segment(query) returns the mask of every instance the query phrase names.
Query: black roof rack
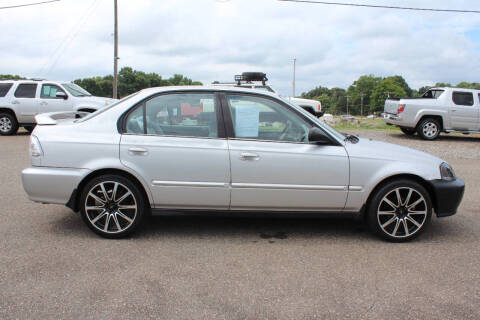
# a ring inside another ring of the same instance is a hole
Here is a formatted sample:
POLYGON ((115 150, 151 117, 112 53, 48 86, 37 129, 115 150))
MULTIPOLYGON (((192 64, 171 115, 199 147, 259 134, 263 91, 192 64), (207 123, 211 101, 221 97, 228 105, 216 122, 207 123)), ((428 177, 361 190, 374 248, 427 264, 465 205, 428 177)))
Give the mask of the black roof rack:
POLYGON ((240 85, 242 81, 248 82, 257 81, 261 81, 264 86, 266 81, 268 81, 268 78, 267 78, 265 73, 261 72, 244 72, 240 75, 235 75, 234 80, 236 81, 238 85, 240 85))

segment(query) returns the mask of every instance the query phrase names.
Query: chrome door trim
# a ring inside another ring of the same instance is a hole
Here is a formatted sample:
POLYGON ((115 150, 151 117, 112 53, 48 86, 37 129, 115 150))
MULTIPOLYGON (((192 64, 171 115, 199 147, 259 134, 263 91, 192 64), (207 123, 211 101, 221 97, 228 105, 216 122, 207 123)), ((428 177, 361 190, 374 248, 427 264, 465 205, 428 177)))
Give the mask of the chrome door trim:
POLYGON ((164 186, 185 187, 228 187, 228 183, 216 182, 201 182, 179 181, 167 181, 153 180, 152 183, 153 186, 164 186))
POLYGON ((348 189, 350 191, 362 191, 363 189, 363 187, 361 186, 349 186, 348 189))
POLYGON ((338 191, 346 191, 348 186, 340 186, 326 185, 328 186, 320 185, 307 185, 285 184, 266 184, 244 183, 232 183, 232 188, 243 188, 278 189, 284 189, 307 190, 315 190, 338 191))

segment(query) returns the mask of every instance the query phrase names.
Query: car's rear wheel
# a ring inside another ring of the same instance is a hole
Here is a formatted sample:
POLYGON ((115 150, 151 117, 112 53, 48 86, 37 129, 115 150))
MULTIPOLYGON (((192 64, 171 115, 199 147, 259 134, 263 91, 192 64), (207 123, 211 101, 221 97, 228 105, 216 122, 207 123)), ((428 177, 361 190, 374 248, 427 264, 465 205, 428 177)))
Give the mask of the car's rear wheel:
POLYGON ((1 112, 0 115, 0 135, 11 135, 15 134, 18 130, 18 123, 16 119, 11 113, 5 112, 1 112))
POLYGON ((416 132, 416 130, 411 128, 407 128, 401 127, 400 130, 405 134, 409 136, 413 136, 416 132))
POLYGON ((87 183, 82 192, 81 199, 81 212, 83 220, 91 230, 100 235, 107 238, 121 238, 135 231, 139 227, 148 208, 145 197, 137 185, 126 178, 118 175, 104 175, 96 178, 87 183))
POLYGON ((394 242, 402 242, 410 240, 418 236, 424 231, 430 220, 432 212, 432 206, 429 194, 424 187, 415 181, 407 180, 400 180, 390 182, 378 189, 373 196, 368 207, 368 222, 371 229, 378 235, 384 239, 394 242))
POLYGON ((418 126, 417 131, 420 137, 421 137, 425 140, 433 140, 437 138, 439 136, 441 129, 440 123, 435 119, 431 118, 427 118, 423 120, 422 120, 418 126))

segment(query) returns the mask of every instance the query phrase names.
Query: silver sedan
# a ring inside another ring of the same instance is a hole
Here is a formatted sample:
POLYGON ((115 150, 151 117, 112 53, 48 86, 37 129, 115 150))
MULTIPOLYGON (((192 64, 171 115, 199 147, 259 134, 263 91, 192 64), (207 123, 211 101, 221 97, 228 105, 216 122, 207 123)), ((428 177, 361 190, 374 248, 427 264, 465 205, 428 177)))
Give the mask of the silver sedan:
POLYGON ((138 229, 144 217, 151 213, 202 211, 206 214, 219 211, 228 214, 251 212, 289 213, 295 215, 333 214, 364 218, 375 233, 389 241, 406 241, 418 236, 426 227, 433 213, 441 217, 455 214, 463 196, 464 185, 447 163, 429 154, 403 147, 339 133, 302 109, 270 93, 238 88, 180 87, 164 87, 143 90, 88 116, 58 113, 38 115, 36 119, 38 124, 31 137, 30 146, 31 166, 22 172, 23 185, 30 199, 37 202, 62 204, 81 214, 87 226, 97 234, 110 238, 122 237, 138 229))

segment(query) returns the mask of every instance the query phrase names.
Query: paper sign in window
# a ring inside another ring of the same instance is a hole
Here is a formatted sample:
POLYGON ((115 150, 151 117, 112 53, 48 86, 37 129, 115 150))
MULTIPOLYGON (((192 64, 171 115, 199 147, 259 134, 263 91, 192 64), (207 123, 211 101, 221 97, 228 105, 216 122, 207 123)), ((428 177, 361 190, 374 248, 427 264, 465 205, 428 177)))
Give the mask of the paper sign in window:
POLYGON ((235 133, 236 137, 258 137, 259 129, 259 107, 255 105, 235 105, 235 133))

